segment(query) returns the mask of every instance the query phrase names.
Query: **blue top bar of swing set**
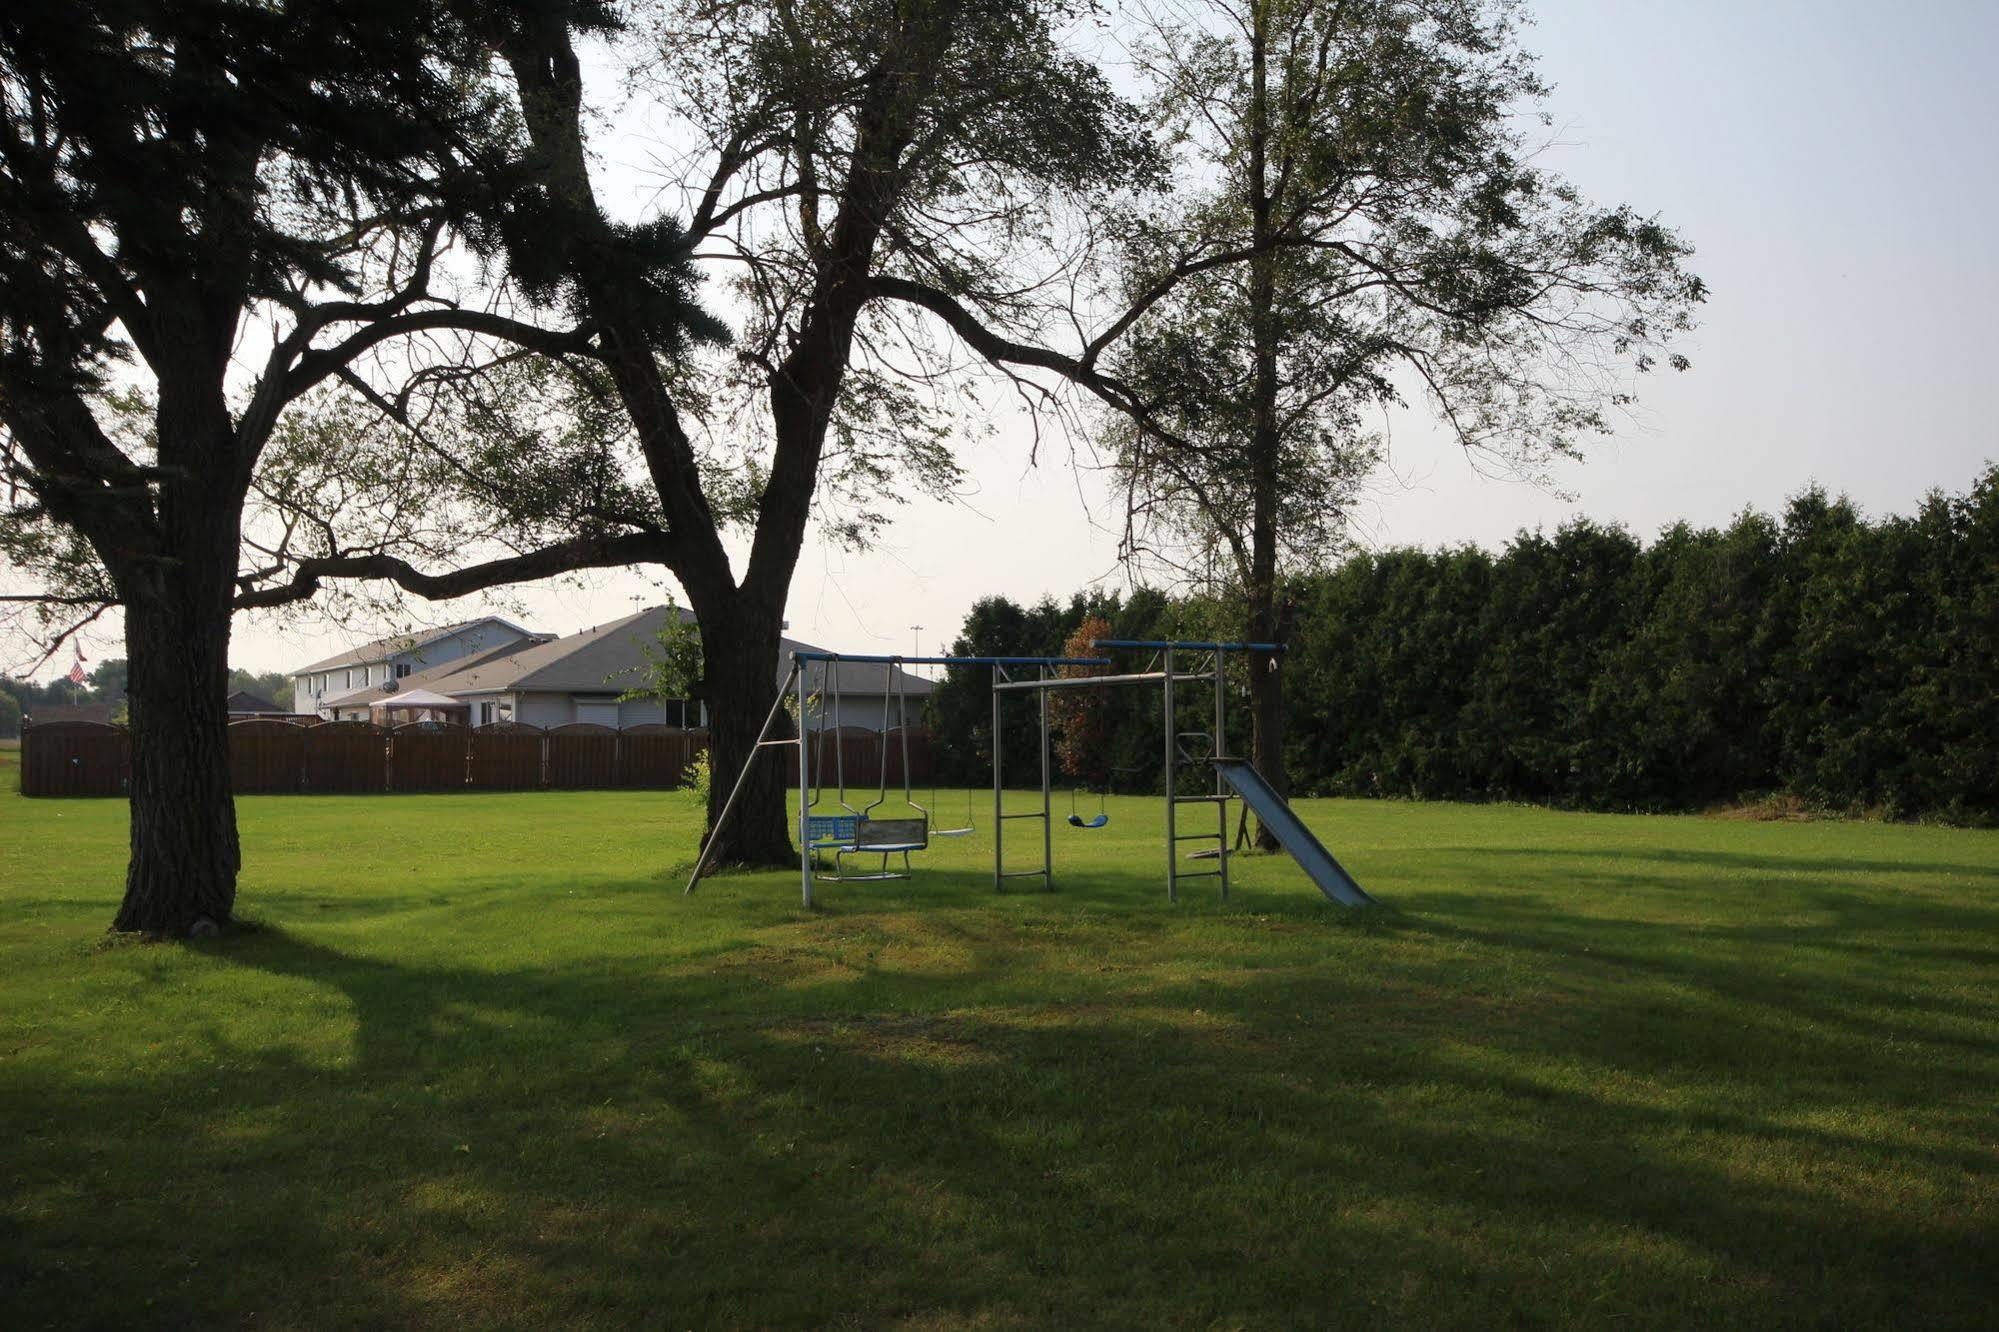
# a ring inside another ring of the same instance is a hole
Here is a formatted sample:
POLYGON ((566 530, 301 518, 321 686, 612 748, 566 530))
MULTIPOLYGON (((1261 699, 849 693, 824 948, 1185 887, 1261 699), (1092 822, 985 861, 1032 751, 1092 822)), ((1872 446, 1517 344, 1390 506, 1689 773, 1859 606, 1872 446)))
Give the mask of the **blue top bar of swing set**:
POLYGON ((1092 639, 1088 645, 1092 648, 1183 649, 1199 651, 1247 651, 1281 653, 1288 651, 1288 645, 1265 643, 1092 639))
POLYGON ((793 652, 795 661, 869 664, 970 666, 987 665, 1016 666, 1110 666, 1115 664, 1106 659, 1094 658, 1061 658, 1022 656, 922 656, 856 655, 827 652, 793 652))

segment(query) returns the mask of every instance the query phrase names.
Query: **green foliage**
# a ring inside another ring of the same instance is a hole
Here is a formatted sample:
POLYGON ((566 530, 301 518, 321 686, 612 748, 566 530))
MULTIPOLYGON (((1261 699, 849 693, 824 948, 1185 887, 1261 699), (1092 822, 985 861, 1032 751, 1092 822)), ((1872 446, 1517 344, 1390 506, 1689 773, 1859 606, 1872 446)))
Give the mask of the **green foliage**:
POLYGON ((693 620, 670 614, 651 643, 641 643, 642 664, 637 670, 639 681, 620 695, 621 700, 655 700, 662 703, 702 699, 705 695, 702 678, 703 656, 699 626, 693 620))
MULTIPOLYGON (((1722 530, 1671 526, 1647 547, 1622 530, 1576 520, 1549 535, 1523 532, 1496 555, 1471 548, 1363 554, 1301 583, 1291 653, 1283 660, 1293 707, 1287 758, 1297 791, 1393 797, 1526 800, 1587 809, 1684 810, 1785 791, 1819 807, 1984 824, 1999 818, 1999 468, 1988 468, 1965 495, 1931 495, 1916 515, 1872 521, 1815 488, 1795 498, 1780 519, 1747 512, 1722 530)), ((1049 654, 1094 604, 1125 638, 1197 636, 1228 607, 1141 591, 1124 604, 1046 601, 1032 611, 992 598, 976 607, 954 651, 1049 654)), ((953 672, 933 704, 947 775, 977 782, 989 758, 983 674, 953 672)), ((1120 690, 1102 761, 1151 769, 1158 733, 1156 694, 1120 690)), ((1010 727, 1009 771, 1031 772, 1033 734, 1026 723, 1010 727)))
POLYGON ((20 703, 13 693, 5 687, 6 682, 0 680, 0 739, 11 739, 20 737, 23 711, 20 703))
POLYGON ((711 792, 713 773, 709 750, 704 746, 697 753, 694 759, 682 772, 682 788, 693 793, 704 808, 711 792))

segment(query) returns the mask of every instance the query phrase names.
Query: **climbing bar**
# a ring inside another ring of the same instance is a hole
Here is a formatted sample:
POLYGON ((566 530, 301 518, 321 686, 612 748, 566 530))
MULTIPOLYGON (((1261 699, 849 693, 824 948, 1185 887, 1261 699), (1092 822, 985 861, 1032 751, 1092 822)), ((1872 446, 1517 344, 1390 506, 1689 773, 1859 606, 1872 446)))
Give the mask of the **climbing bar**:
POLYGON ((802 662, 808 661, 842 663, 909 665, 936 665, 1067 666, 1111 666, 1112 662, 1099 658, 1053 658, 1041 657, 856 655, 822 652, 793 652, 793 659, 802 662))
POLYGON ((1266 643, 1219 642, 1193 642, 1149 640, 1092 639, 1089 644, 1090 648, 1167 649, 1202 651, 1249 651, 1279 653, 1288 651, 1287 645, 1266 643))
MULTIPOLYGON (((1116 685, 1148 683, 1159 683, 1167 679, 1163 671, 1148 672, 1036 680, 1007 681, 994 684, 993 689, 1000 691, 1040 691, 1066 689, 1094 688, 1116 685)), ((1173 678, 1182 682, 1212 682, 1212 674, 1195 675, 1176 673, 1173 678)))

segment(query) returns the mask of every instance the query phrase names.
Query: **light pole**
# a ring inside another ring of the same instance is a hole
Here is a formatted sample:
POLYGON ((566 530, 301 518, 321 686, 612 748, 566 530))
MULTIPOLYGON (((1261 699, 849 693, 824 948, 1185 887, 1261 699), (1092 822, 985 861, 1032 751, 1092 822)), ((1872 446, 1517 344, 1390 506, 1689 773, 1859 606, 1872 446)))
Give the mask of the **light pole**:
MULTIPOLYGON (((912 648, 912 657, 921 657, 920 644, 920 633, 925 626, 919 624, 910 626, 913 635, 912 648)), ((922 677, 920 668, 917 672, 920 678, 928 678, 922 677)))

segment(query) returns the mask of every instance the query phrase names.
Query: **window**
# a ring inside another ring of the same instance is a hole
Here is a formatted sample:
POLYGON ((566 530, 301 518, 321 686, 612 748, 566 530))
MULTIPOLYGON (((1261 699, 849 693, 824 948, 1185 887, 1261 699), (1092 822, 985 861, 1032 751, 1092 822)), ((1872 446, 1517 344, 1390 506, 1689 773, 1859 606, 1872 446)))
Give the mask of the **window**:
POLYGON ((352 687, 353 683, 352 677, 353 673, 351 668, 343 672, 343 689, 347 689, 352 687))
POLYGON ((495 704, 491 702, 481 702, 480 707, 480 725, 491 724, 495 721, 495 704))
POLYGON ((411 665, 407 663, 399 663, 394 666, 394 674, 395 678, 400 679, 409 675, 412 669, 411 665))

